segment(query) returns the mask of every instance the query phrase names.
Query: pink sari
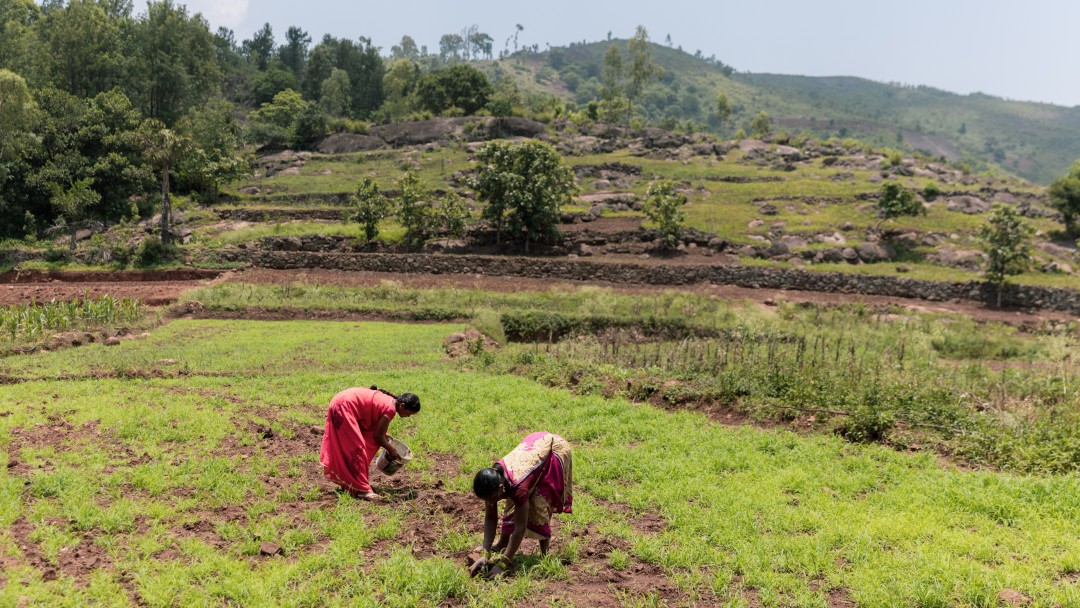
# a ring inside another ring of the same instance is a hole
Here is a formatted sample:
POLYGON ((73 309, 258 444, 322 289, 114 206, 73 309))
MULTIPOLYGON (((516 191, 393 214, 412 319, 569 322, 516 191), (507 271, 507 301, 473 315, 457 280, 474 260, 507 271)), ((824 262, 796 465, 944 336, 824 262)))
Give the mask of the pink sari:
POLYGON ((538 432, 527 435, 514 450, 499 461, 511 484, 511 496, 502 517, 501 530, 505 535, 513 532, 513 516, 516 502, 529 502, 529 515, 526 533, 527 537, 547 539, 551 536, 550 520, 554 513, 572 512, 572 461, 570 444, 560 436, 545 432, 538 432))
POLYGON ((381 392, 365 388, 349 388, 332 397, 328 411, 320 457, 324 475, 327 479, 352 493, 370 493, 369 474, 370 464, 379 447, 374 440, 374 431, 379 420, 383 415, 392 420, 396 414, 393 397, 381 392))

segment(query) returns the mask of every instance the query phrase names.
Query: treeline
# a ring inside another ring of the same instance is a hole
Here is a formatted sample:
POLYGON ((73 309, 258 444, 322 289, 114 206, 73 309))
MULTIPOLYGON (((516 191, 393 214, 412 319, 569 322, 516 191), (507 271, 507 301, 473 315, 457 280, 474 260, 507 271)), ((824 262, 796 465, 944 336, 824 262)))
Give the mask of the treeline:
MULTIPOLYGON (((225 27, 212 33, 206 19, 169 0, 151 2, 137 15, 130 0, 47 0, 40 5, 30 0, 0 0, 0 237, 18 237, 150 215, 158 202, 147 194, 160 188, 163 236, 166 240, 170 192, 176 191, 212 199, 220 185, 249 171, 241 150, 271 147, 309 147, 330 131, 363 131, 368 123, 443 115, 486 113, 509 116, 525 99, 508 80, 498 86, 464 61, 493 57, 494 40, 474 26, 442 37, 438 53, 430 53, 407 36, 384 58, 367 37, 350 40, 327 36, 317 43, 299 27, 289 27, 280 46, 269 24, 242 42, 225 27)), ((498 55, 508 55, 511 41, 517 47, 516 33, 498 55)))

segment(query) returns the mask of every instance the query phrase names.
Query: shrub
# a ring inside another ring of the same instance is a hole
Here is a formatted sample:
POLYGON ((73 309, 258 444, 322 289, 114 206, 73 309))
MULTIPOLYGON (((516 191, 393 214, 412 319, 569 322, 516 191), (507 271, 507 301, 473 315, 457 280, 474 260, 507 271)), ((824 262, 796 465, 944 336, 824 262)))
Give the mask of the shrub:
POLYGON ((167 261, 173 257, 178 253, 178 248, 174 245, 163 243, 161 239, 157 236, 151 236, 143 240, 138 247, 135 253, 135 262, 137 266, 146 267, 158 265, 167 261))

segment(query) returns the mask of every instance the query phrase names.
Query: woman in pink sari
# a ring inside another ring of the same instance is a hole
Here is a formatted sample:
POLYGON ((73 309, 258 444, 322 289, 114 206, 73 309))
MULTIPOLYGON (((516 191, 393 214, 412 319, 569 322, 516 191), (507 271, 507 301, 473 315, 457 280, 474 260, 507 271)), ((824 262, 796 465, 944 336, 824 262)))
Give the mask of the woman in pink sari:
POLYGON ((546 432, 536 432, 525 437, 516 448, 493 466, 479 471, 474 478, 474 494, 485 501, 485 517, 483 551, 497 553, 493 556, 479 559, 470 569, 472 576, 482 572, 489 577, 495 577, 509 569, 512 559, 525 536, 538 539, 541 553, 547 554, 551 535, 550 520, 554 513, 572 512, 572 461, 570 444, 560 436, 546 432), (493 545, 498 518, 498 503, 501 499, 507 502, 501 521, 501 533, 498 543, 493 545))
POLYGON ((333 397, 329 406, 320 457, 325 478, 340 486, 354 496, 369 500, 380 498, 369 485, 369 472, 370 464, 380 446, 384 448, 392 459, 399 458, 386 436, 390 421, 397 415, 408 417, 420 411, 420 402, 416 394, 406 393, 398 397, 372 386, 346 389, 333 397))

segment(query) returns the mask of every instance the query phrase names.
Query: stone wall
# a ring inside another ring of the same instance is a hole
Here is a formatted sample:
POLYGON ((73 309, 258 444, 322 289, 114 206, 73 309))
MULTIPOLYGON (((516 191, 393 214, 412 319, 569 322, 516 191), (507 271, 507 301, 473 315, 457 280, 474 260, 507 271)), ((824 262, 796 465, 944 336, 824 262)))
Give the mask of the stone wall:
MULTIPOLYGON (((815 291, 914 298, 932 301, 971 300, 990 303, 997 300, 994 286, 979 282, 951 283, 898 277, 816 272, 793 269, 775 269, 737 265, 684 265, 640 264, 558 259, 437 254, 336 253, 237 250, 214 253, 219 262, 246 263, 259 267, 278 269, 314 268, 395 273, 464 274, 589 281, 604 281, 623 284, 682 285, 705 283, 736 285, 741 287, 815 291)), ((1080 315, 1080 292, 1066 289, 1029 286, 1006 285, 1002 301, 1004 306, 1063 311, 1080 315)))

